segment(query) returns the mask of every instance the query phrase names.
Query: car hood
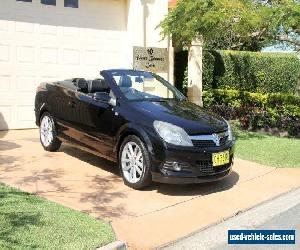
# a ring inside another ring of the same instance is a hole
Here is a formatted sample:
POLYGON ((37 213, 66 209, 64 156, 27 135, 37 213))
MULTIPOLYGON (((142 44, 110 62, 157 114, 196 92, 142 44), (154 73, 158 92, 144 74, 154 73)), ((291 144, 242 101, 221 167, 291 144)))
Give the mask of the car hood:
POLYGON ((183 128, 187 133, 191 135, 202 134, 210 134, 227 130, 227 124, 225 120, 221 117, 206 110, 188 101, 165 100, 163 101, 143 101, 135 102, 131 103, 133 109, 143 113, 146 116, 151 117, 153 121, 156 120, 167 122, 178 126, 183 128))

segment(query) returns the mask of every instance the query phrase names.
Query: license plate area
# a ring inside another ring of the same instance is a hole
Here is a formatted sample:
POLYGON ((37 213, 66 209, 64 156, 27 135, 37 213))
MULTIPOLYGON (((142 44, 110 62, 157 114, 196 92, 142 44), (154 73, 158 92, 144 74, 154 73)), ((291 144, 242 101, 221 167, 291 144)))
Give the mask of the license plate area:
POLYGON ((223 152, 213 153, 212 155, 212 159, 213 167, 216 167, 224 165, 229 163, 230 161, 230 156, 229 151, 225 151, 223 152))

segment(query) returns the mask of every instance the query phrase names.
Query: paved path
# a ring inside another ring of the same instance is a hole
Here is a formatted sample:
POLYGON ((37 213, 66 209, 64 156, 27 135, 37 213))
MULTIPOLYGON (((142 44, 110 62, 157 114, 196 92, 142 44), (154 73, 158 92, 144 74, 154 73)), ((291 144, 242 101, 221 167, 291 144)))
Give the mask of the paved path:
POLYGON ((115 165, 100 158, 71 147, 63 146, 59 152, 53 153, 45 152, 40 145, 37 130, 19 130, 21 131, 0 132, 0 181, 29 192, 35 193, 48 199, 87 213, 95 217, 101 217, 111 222, 117 235, 118 239, 125 241, 132 248, 146 249, 156 247, 175 240, 255 205, 261 202, 300 186, 300 169, 277 169, 237 159, 231 176, 224 180, 216 183, 183 186, 156 184, 144 191, 135 191, 125 186, 122 181, 115 165))
POLYGON ((299 249, 300 245, 299 239, 300 235, 300 188, 275 198, 227 220, 191 235, 166 246, 160 250, 198 249, 205 250, 205 249, 224 250, 228 249, 230 250, 234 249, 238 250, 249 249, 279 249, 277 250, 286 249, 299 249), (269 229, 277 230, 292 229, 296 229, 296 245, 254 245, 228 245, 227 243, 228 229, 260 229, 264 230, 269 229))

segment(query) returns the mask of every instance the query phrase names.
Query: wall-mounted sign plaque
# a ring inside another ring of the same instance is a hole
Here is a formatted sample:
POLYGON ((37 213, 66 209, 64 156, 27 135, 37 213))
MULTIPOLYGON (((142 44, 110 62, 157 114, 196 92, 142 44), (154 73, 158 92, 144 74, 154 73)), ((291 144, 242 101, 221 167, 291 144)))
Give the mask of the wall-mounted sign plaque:
POLYGON ((156 72, 159 72, 163 73, 168 72, 168 51, 166 48, 144 47, 133 47, 133 65, 134 69, 141 70, 156 72))

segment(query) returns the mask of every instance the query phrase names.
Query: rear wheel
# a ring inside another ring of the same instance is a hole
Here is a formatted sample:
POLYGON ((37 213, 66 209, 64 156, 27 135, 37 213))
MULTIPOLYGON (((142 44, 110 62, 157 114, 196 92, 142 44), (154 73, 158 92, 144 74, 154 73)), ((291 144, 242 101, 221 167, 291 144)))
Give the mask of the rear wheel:
POLYGON ((54 121, 51 115, 47 112, 45 112, 42 116, 40 122, 40 140, 42 145, 46 151, 52 151, 50 152, 56 151, 60 148, 61 144, 61 142, 57 137, 57 135, 54 121))
POLYGON ((136 189, 140 189, 144 188, 148 186, 152 183, 152 178, 150 169, 151 167, 149 156, 149 154, 144 144, 137 136, 133 135, 126 137, 121 146, 119 154, 119 165, 122 176, 125 184, 130 187, 136 189))

